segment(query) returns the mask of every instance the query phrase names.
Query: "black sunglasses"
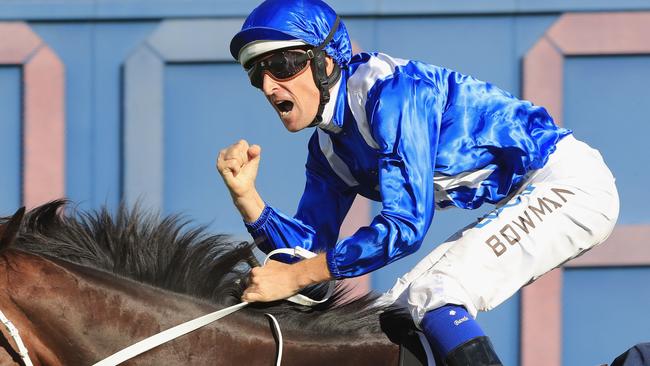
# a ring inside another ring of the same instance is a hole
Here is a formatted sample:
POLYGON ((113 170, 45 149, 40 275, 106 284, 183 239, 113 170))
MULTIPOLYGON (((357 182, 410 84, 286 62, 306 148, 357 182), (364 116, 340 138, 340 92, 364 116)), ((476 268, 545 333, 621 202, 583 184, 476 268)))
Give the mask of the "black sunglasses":
POLYGON ((264 74, 268 73, 270 77, 277 81, 286 81, 295 78, 305 70, 311 58, 310 52, 299 51, 294 49, 275 52, 260 59, 254 62, 246 69, 251 83, 255 88, 262 89, 264 74))
POLYGON ((296 77, 304 71, 310 60, 318 56, 333 38, 340 22, 339 16, 337 14, 335 21, 323 43, 316 47, 308 49, 304 52, 295 49, 291 50, 278 51, 266 56, 262 57, 258 60, 253 62, 249 67, 245 67, 252 85, 258 89, 262 89, 264 74, 267 73, 275 80, 280 81, 286 81, 296 77))

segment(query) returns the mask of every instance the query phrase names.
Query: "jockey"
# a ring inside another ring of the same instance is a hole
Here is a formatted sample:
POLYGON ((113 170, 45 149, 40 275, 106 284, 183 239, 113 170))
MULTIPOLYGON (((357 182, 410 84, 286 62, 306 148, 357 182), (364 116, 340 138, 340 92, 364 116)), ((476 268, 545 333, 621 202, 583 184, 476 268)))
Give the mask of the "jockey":
POLYGON ((319 0, 267 0, 252 11, 230 44, 231 54, 246 69, 252 85, 263 92, 287 130, 293 132, 315 126, 308 148, 305 190, 294 217, 280 212, 261 198, 254 185, 262 149, 243 140, 221 151, 216 164, 247 227, 261 251, 300 246, 319 253, 316 257, 289 264, 274 261, 252 270, 250 285, 243 294, 243 301, 271 301, 289 297, 308 285, 328 280, 360 276, 417 251, 426 235, 435 211, 451 208, 474 209, 485 203, 496 205, 493 211, 463 229, 433 251, 381 298, 382 302, 404 304, 426 336, 438 358, 448 365, 501 365, 491 343, 474 319, 478 312, 493 309, 525 285, 607 239, 618 216, 618 197, 613 177, 598 152, 573 137, 571 131, 556 126, 545 109, 515 97, 497 87, 449 69, 379 53, 352 54, 352 46, 345 25, 328 5, 319 0), (382 209, 370 223, 349 237, 337 241, 340 225, 357 194, 382 203, 382 209))

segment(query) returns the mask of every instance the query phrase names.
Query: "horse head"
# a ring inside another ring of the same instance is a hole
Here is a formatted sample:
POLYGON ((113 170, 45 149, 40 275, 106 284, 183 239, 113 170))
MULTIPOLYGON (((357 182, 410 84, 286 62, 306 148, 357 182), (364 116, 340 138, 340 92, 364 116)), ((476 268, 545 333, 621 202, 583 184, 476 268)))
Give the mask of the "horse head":
POLYGON ((15 212, 11 218, 4 224, 0 226, 0 252, 11 246, 15 240, 23 220, 25 212, 25 207, 23 206, 15 212))

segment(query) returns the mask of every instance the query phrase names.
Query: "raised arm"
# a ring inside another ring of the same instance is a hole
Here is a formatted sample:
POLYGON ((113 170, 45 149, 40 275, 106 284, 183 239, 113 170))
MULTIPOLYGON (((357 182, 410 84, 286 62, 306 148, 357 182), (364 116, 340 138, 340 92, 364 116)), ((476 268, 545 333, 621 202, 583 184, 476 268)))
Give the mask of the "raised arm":
POLYGON ((217 160, 217 168, 223 179, 229 191, 234 204, 246 222, 253 222, 259 218, 264 208, 264 202, 257 191, 255 185, 255 180, 257 175, 261 153, 261 148, 257 145, 250 146, 246 140, 240 140, 240 141, 220 151, 217 160))
POLYGON ((356 195, 354 187, 349 187, 335 175, 320 152, 317 133, 309 141, 309 154, 306 166, 306 182, 304 191, 295 216, 291 217, 275 209, 271 205, 266 204, 259 218, 246 224, 257 245, 262 251, 267 252, 279 248, 292 248, 298 246, 316 252, 323 252, 329 247, 333 246, 337 239, 340 226, 356 195))

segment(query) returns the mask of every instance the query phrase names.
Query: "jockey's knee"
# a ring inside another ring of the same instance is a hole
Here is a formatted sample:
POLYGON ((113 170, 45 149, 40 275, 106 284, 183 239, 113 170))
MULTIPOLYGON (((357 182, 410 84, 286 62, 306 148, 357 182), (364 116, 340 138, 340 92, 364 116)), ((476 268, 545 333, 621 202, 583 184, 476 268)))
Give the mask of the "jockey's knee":
POLYGON ((407 305, 415 324, 419 326, 425 314, 430 311, 437 309, 447 304, 457 304, 464 307, 474 319, 478 311, 482 306, 477 307, 472 298, 458 281, 442 273, 433 273, 429 272, 412 281, 407 290, 407 305))

